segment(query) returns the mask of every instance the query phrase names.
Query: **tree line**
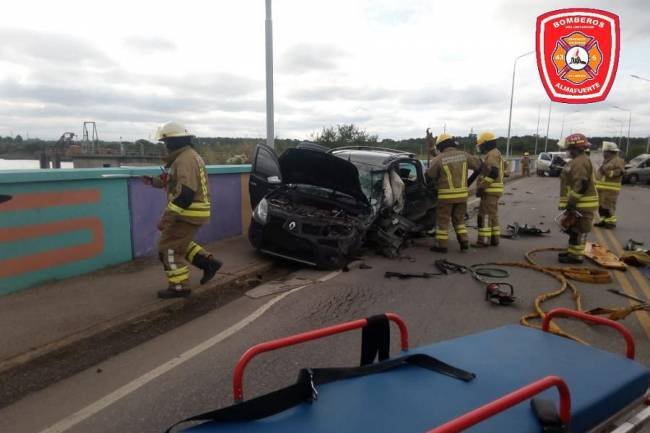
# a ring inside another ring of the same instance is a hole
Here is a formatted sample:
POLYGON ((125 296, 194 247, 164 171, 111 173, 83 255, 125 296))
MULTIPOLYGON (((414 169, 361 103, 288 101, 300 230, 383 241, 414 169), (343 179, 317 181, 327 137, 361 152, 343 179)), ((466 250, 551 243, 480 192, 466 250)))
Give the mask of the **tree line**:
MULTIPOLYGON (((353 124, 340 124, 326 127, 311 134, 308 140, 330 148, 345 146, 377 146, 395 149, 416 154, 420 159, 427 159, 427 144, 424 131, 422 137, 396 140, 389 138, 382 139, 353 124)), ((204 157, 209 164, 241 163, 251 162, 256 145, 265 142, 265 138, 207 137, 195 137, 194 146, 204 157)), ((57 140, 43 140, 35 138, 26 139, 18 135, 14 137, 0 137, 0 157, 16 155, 23 156, 32 155, 37 158, 43 150, 53 149, 62 144, 57 140)), ((146 155, 162 155, 164 150, 161 145, 144 139, 133 142, 99 141, 95 147, 102 152, 114 154, 119 152, 122 146, 128 155, 137 155, 143 150, 146 155)), ((510 151, 512 155, 521 155, 525 152, 533 154, 545 151, 558 151, 557 140, 527 135, 510 137, 510 151)), ((646 151, 647 138, 630 137, 629 159, 646 151)), ((465 136, 456 136, 460 148, 475 154, 476 135, 471 133, 465 136)), ((288 148, 294 147, 305 140, 275 138, 276 152, 279 154, 288 148)), ((602 145, 602 141, 613 141, 620 144, 621 149, 625 149, 627 138, 613 137, 590 137, 590 141, 598 148, 602 145)), ((506 148, 506 137, 498 137, 497 147, 505 154, 506 148)))

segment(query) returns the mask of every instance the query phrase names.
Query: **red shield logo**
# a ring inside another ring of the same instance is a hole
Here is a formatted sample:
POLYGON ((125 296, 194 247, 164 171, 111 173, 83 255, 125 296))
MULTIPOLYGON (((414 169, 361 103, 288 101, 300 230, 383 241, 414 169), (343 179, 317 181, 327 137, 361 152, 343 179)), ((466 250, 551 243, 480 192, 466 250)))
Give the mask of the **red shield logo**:
POLYGON ((538 68, 545 90, 552 101, 565 103, 580 104, 596 102, 605 100, 613 84, 618 64, 620 41, 619 19, 617 15, 601 10, 581 8, 572 8, 548 12, 537 18, 536 35, 536 51, 538 68))

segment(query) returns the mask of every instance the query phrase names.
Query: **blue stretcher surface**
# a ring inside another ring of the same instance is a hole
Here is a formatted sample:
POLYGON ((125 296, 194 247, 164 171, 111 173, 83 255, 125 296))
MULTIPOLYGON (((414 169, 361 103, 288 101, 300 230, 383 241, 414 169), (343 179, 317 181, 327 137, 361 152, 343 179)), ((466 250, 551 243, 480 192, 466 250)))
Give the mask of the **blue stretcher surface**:
MULTIPOLYGON (((326 384, 319 387, 319 399, 313 404, 305 403, 277 415, 253 422, 221 424, 204 424, 185 431, 194 433, 295 433, 299 432, 326 433, 423 433, 445 422, 548 375, 557 375, 565 380, 571 392, 572 414, 571 432, 576 433, 586 432, 642 397, 650 385, 650 372, 648 368, 622 356, 579 344, 558 336, 521 326, 512 325, 415 349, 408 353, 426 353, 450 364, 478 374, 475 380, 467 383, 416 367, 405 367, 378 374, 326 384)), ((542 430, 527 401, 467 430, 474 433, 538 433, 542 430)), ((556 389, 550 389, 539 396, 559 401, 556 389)))

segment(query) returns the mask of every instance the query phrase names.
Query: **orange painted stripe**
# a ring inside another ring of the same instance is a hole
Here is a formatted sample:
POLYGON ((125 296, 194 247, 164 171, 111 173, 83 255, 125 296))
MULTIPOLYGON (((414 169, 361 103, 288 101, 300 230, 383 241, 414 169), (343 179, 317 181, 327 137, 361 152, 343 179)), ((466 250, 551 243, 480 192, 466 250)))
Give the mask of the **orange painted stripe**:
POLYGON ((0 241, 7 242, 38 236, 88 229, 92 234, 92 241, 88 243, 25 256, 0 261, 0 278, 12 276, 44 269, 94 257, 102 253, 104 246, 103 226, 101 220, 95 217, 89 217, 35 226, 29 226, 20 228, 4 229, 0 230, 0 241))
POLYGON ((0 212, 25 210, 58 206, 62 206, 82 204, 87 204, 99 202, 101 198, 101 192, 97 189, 85 189, 87 190, 57 191, 38 193, 19 194, 13 196, 11 200, 0 204, 0 212))

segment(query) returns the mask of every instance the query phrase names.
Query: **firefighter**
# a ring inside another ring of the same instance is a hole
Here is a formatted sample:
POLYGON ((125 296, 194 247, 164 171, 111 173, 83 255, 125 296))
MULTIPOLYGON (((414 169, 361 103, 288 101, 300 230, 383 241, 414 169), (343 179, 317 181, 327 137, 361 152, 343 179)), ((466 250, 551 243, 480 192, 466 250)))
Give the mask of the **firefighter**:
POLYGON ((523 157, 521 160, 521 162, 522 176, 529 177, 530 175, 530 164, 531 162, 530 157, 528 152, 525 152, 523 157))
POLYGON ((599 212, 600 220, 595 226, 611 229, 615 228, 617 223, 616 208, 617 199, 621 188, 622 179, 625 169, 625 161, 618 156, 619 149, 616 144, 612 142, 604 141, 602 149, 603 150, 604 160, 596 175, 596 187, 598 191, 599 199, 599 212))
POLYGON ((500 228, 498 218, 498 202, 504 191, 504 173, 505 165, 504 160, 500 152, 497 148, 497 137, 491 132, 483 132, 477 136, 477 148, 481 154, 485 155, 477 182, 477 195, 480 199, 480 203, 478 217, 478 240, 473 246, 479 248, 486 247, 490 245, 495 246, 499 245, 500 233, 500 228))
POLYGON ((431 247, 431 251, 446 253, 448 249, 448 238, 449 224, 451 219, 462 252, 467 250, 469 246, 467 229, 465 223, 468 195, 468 168, 475 171, 481 169, 481 162, 478 158, 458 149, 456 140, 450 134, 444 133, 437 137, 435 144, 439 154, 434 157, 427 172, 428 176, 437 190, 437 195, 435 245, 431 247))
POLYGON ((220 262, 193 240, 201 225, 210 219, 210 197, 208 187, 208 179, 203 159, 192 147, 192 135, 181 123, 171 121, 162 125, 156 132, 156 140, 161 141, 165 144, 168 154, 166 158, 165 173, 157 177, 142 177, 145 183, 166 190, 168 202, 158 226, 161 234, 158 244, 159 258, 163 264, 169 286, 157 294, 161 298, 186 297, 190 295, 188 262, 192 264, 204 272, 200 282, 204 284, 214 277, 221 266, 220 262))
POLYGON ((590 231, 595 211, 598 207, 598 194, 595 186, 593 166, 585 151, 590 145, 586 137, 582 134, 571 134, 563 140, 563 148, 568 150, 572 159, 563 169, 561 181, 560 209, 565 209, 565 215, 561 222, 564 229, 569 235, 569 245, 567 251, 559 254, 559 262, 564 263, 571 263, 576 264, 583 263, 587 235, 590 231))

